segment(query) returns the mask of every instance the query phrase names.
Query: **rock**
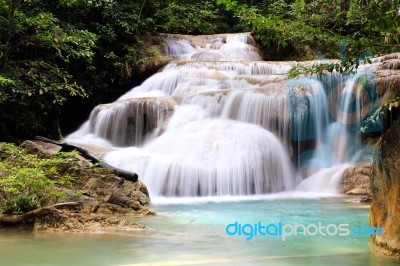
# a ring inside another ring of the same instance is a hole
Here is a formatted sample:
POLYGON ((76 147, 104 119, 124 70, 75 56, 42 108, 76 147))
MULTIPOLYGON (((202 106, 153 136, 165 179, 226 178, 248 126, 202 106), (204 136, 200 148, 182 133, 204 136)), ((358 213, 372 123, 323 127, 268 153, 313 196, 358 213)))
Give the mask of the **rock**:
POLYGON ((353 203, 367 203, 371 202, 371 197, 369 195, 365 195, 354 197, 357 195, 349 195, 350 197, 348 201, 348 202, 353 203))
POLYGON ((96 213, 98 210, 100 206, 100 203, 96 200, 92 198, 86 197, 81 197, 84 199, 81 199, 82 205, 82 210, 81 208, 82 213, 90 214, 91 213, 96 213))
POLYGON ((389 61, 395 59, 399 59, 400 57, 400 53, 390 53, 392 54, 387 54, 383 56, 375 58, 373 61, 374 62, 382 62, 389 61))
POLYGON ((36 154, 39 158, 48 158, 52 157, 52 153, 48 150, 42 145, 36 142, 28 140, 25 140, 20 146, 20 147, 25 149, 28 153, 32 154, 36 154))
POLYGON ((107 204, 104 204, 98 209, 98 213, 107 214, 126 214, 132 212, 132 209, 120 206, 121 205, 118 205, 110 203, 105 203, 107 204))
MULTIPOLYGON (((62 186, 56 187, 56 191, 61 195, 57 200, 58 206, 65 206, 61 208, 52 207, 52 203, 50 202, 36 214, 28 217, 21 222, 17 222, 13 224, 0 223, 0 227, 10 227, 33 230, 84 232, 110 230, 132 230, 143 229, 144 227, 133 222, 115 217, 116 214, 133 215, 152 215, 156 214, 145 206, 150 203, 149 193, 145 185, 139 181, 135 182, 127 181, 117 176, 114 171, 101 167, 97 167, 87 162, 85 158, 79 156, 71 158, 77 162, 76 163, 75 175, 80 176, 72 184, 66 187, 62 186), (74 203, 73 205, 61 205, 66 202, 74 203)), ((26 141, 20 146, 26 149, 29 153, 36 154, 42 158, 52 158, 59 147, 47 147, 54 145, 43 142, 26 141)))
POLYGON ((350 195, 371 195, 370 186, 370 178, 372 174, 373 163, 361 163, 363 164, 358 164, 350 167, 346 169, 343 175, 339 188, 342 193, 350 195))
POLYGON ((139 213, 142 215, 147 216, 151 215, 155 215, 157 214, 153 211, 149 209, 142 209, 139 213))
POLYGON ((370 212, 370 222, 371 226, 379 226, 383 228, 383 236, 377 235, 370 238, 371 247, 378 253, 398 258, 400 258, 400 180, 400 151, 399 147, 400 139, 400 119, 398 119, 382 136, 376 146, 380 152, 380 162, 373 167, 373 172, 371 180, 371 184, 372 198, 370 212))
POLYGON ((116 146, 130 146, 142 144, 149 134, 162 134, 168 122, 174 111, 175 102, 171 99, 150 97, 146 98, 139 98, 129 99, 130 96, 128 92, 116 102, 108 104, 98 105, 92 112, 89 119, 90 127, 90 132, 98 136, 108 140, 116 146))
POLYGON ((115 224, 113 225, 118 224, 122 221, 120 220, 116 217, 111 217, 106 220, 109 224, 115 224))
POLYGON ((377 69, 385 69, 400 70, 400 60, 398 59, 391 59, 386 61, 385 61, 377 67, 379 68, 377 69))
POLYGON ((371 196, 362 196, 361 198, 360 196, 360 200, 359 198, 360 202, 371 202, 371 196))
POLYGON ((400 94, 400 70, 381 69, 376 71, 376 79, 372 82, 376 82, 380 105, 382 105, 389 100, 400 94))
MULTIPOLYGON (((109 206, 117 205, 123 208, 128 208, 137 211, 139 211, 143 209, 145 205, 150 203, 150 198, 149 198, 147 189, 141 181, 135 182, 127 182, 122 179, 118 177, 108 175, 104 175, 99 178, 90 178, 84 187, 85 193, 91 197, 99 198, 103 203, 108 203, 105 205, 103 205, 101 210, 103 210, 109 206)), ((122 211, 118 208, 113 207, 109 210, 113 212, 126 213, 126 210, 122 211)))
POLYGON ((148 195, 147 195, 140 191, 134 191, 136 192, 132 192, 132 197, 142 205, 150 204, 149 199, 148 195))
POLYGON ((365 189, 359 188, 355 188, 350 190, 344 193, 347 195, 365 195, 369 194, 369 191, 365 189))
POLYGON ((73 214, 63 211, 56 210, 56 211, 49 214, 37 217, 34 223, 33 228, 35 230, 57 231, 80 232, 91 232, 95 231, 99 232, 107 230, 132 230, 145 229, 145 227, 136 223, 136 222, 124 220, 114 216, 100 215, 90 215, 79 213, 73 213, 73 214))
POLYGON ((106 176, 102 176, 99 178, 90 178, 87 182, 85 186, 83 188, 85 192, 85 194, 89 196, 90 197, 102 198, 103 200, 111 195, 113 193, 110 191, 108 191, 108 185, 106 181, 106 176))

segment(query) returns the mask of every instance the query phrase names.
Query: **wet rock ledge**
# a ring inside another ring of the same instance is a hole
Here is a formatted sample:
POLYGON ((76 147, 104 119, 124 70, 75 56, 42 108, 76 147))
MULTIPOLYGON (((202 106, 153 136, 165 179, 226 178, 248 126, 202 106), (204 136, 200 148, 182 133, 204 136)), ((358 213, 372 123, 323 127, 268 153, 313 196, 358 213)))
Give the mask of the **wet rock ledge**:
MULTIPOLYGON (((55 202, 48 202, 41 208, 19 215, 0 215, 0 228, 13 228, 35 230, 81 232, 97 232, 107 230, 140 230, 146 227, 135 222, 133 217, 156 214, 151 210, 146 207, 150 202, 149 194, 145 185, 141 181, 132 182, 116 175, 115 171, 103 167, 92 163, 79 155, 75 155, 78 176, 75 180, 72 186, 57 186, 56 188, 62 196, 55 202)), ((61 148, 53 144, 40 141, 26 141, 20 145, 30 154, 34 154, 40 158, 52 158, 57 151, 61 148)), ((0 201, 3 196, 0 189, 0 201)))

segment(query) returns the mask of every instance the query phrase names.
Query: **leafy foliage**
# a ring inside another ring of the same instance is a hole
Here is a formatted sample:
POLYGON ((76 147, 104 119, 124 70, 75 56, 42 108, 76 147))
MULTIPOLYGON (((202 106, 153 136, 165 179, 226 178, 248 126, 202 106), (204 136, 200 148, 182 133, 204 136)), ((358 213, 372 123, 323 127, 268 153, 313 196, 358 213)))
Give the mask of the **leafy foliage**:
POLYGON ((257 39, 264 45, 267 54, 271 59, 281 55, 280 51, 284 51, 284 56, 293 55, 297 58, 308 59, 314 59, 317 54, 321 53, 328 58, 339 58, 342 54, 340 40, 347 40, 348 57, 356 57, 369 50, 372 54, 385 53, 398 50, 400 42, 400 15, 398 11, 400 7, 398 1, 386 0, 382 1, 376 0, 365 1, 353 0, 315 1, 297 0, 287 1, 283 0, 273 1, 246 1, 216 0, 219 4, 232 11, 243 21, 247 22, 255 32, 257 39))
POLYGON ((73 156, 77 156, 75 152, 64 153, 60 153, 51 158, 46 159, 27 153, 24 149, 5 143, 0 143, 0 213, 13 214, 20 214, 44 206, 50 202, 55 202, 59 198, 65 195, 57 189, 58 186, 67 187, 71 187, 77 178, 78 168, 76 160, 73 156))
POLYGON ((231 30, 223 22, 225 18, 219 14, 223 12, 216 12, 219 8, 216 6, 215 1, 194 1, 174 0, 170 0, 165 2, 157 8, 157 11, 155 15, 156 29, 158 31, 172 33, 203 34, 211 34, 223 31, 227 32, 231 30))
POLYGON ((1 77, 0 86, 1 91, 0 96, 0 119, 10 131, 17 135, 32 135, 44 132, 49 128, 53 127, 52 123, 56 120, 62 106, 70 96, 86 97, 87 95, 83 87, 76 82, 72 74, 68 71, 69 63, 80 60, 90 63, 94 55, 94 49, 97 36, 86 30, 81 30, 56 18, 53 14, 41 8, 37 1, 4 1, 0 2, 0 19, 3 25, 0 37, 1 42, 0 51, 0 73, 1 77), (18 123, 15 123, 15 118, 18 118, 18 123))
POLYGON ((311 66, 296 66, 290 69, 287 74, 288 78, 295 78, 301 76, 312 76, 314 75, 320 77, 328 73, 332 73, 334 72, 339 73, 343 75, 351 75, 356 73, 358 68, 360 64, 372 63, 371 59, 367 57, 362 57, 364 58, 348 59, 343 58, 341 61, 336 60, 333 62, 325 63, 316 63, 311 66))
POLYGON ((398 96, 388 101, 378 108, 369 116, 366 119, 362 125, 360 130, 363 133, 369 132, 369 128, 373 127, 376 125, 381 123, 382 121, 381 122, 382 117, 387 115, 392 109, 396 109, 400 108, 400 97, 398 96))

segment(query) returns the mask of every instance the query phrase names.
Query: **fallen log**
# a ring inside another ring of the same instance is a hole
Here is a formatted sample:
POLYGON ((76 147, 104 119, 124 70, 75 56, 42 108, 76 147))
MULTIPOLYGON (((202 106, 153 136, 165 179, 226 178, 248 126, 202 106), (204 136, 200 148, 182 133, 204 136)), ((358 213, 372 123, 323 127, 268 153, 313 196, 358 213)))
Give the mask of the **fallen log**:
POLYGON ((36 139, 46 142, 61 146, 61 150, 59 151, 66 152, 75 151, 79 152, 81 156, 90 161, 93 163, 97 163, 103 167, 111 170, 118 176, 132 182, 136 182, 138 179, 138 175, 135 173, 128 171, 120 169, 110 165, 94 155, 84 148, 77 145, 71 144, 66 142, 62 142, 53 140, 40 136, 36 136, 36 139))
POLYGON ((43 207, 39 208, 36 209, 20 215, 0 215, 0 223, 16 224, 21 223, 25 221, 30 218, 37 216, 45 212, 55 208, 64 207, 73 207, 81 205, 81 202, 63 202, 65 203, 60 203, 43 207))

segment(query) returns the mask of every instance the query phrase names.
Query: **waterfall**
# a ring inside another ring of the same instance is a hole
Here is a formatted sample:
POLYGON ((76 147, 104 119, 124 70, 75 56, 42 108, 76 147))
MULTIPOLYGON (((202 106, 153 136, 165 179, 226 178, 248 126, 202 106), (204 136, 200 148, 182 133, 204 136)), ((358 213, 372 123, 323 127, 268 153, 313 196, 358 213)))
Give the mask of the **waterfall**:
POLYGON ((165 132, 159 137, 140 148, 129 148, 112 152, 107 155, 107 161, 121 168, 135 169, 139 175, 148 186, 152 195, 179 196, 200 196, 260 194, 285 190, 294 188, 293 172, 289 158, 279 141, 273 134, 258 126, 219 118, 211 118, 199 107, 188 105, 183 105, 176 108, 175 112, 165 132))
POLYGON ((357 90, 357 75, 345 81, 335 76, 323 79, 313 78, 288 80, 285 74, 298 62, 267 62, 263 61, 249 34, 225 34, 218 36, 198 37, 192 40, 186 36, 166 36, 165 53, 175 59, 160 71, 110 104, 99 105, 92 112, 89 119, 79 130, 67 137, 67 141, 81 145, 94 144, 107 150, 103 159, 116 167, 138 173, 140 178, 148 187, 152 196, 214 196, 263 194, 295 189, 333 191, 343 171, 359 152, 357 147, 349 147, 348 139, 339 138, 351 133, 348 124, 357 124, 363 114, 363 97, 357 90), (350 116, 353 107, 360 111, 350 116), (302 177, 300 168, 307 169, 302 177))
POLYGON ((303 191, 336 192, 343 173, 351 164, 362 161, 364 156, 370 156, 368 147, 361 145, 359 135, 362 122, 376 108, 372 106, 378 104, 376 92, 376 84, 369 84, 362 86, 359 80, 367 78, 374 80, 374 73, 367 69, 363 68, 353 75, 343 77, 342 75, 335 73, 327 75, 319 80, 321 85, 318 93, 320 97, 313 97, 318 103, 310 102, 310 117, 314 116, 312 123, 315 126, 310 126, 306 132, 305 136, 312 135, 316 142, 315 149, 309 152, 303 152, 299 159, 303 167, 309 170, 308 172, 309 177, 299 184, 298 189, 303 191), (310 133, 310 128, 313 128, 310 133))

